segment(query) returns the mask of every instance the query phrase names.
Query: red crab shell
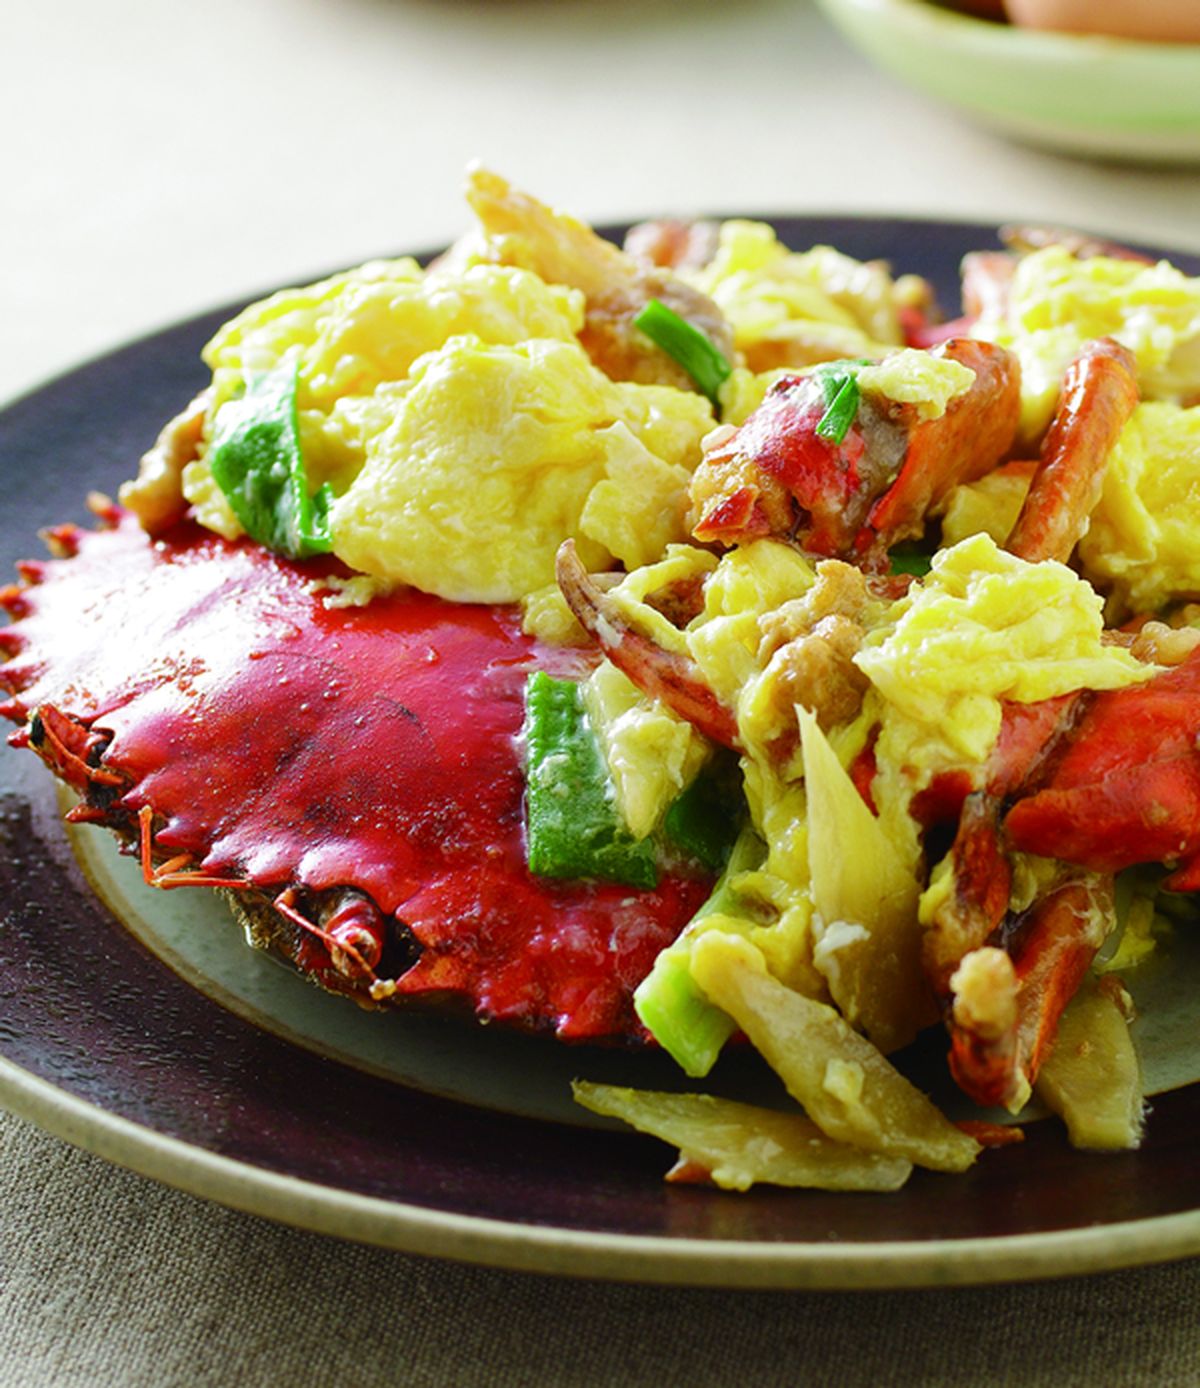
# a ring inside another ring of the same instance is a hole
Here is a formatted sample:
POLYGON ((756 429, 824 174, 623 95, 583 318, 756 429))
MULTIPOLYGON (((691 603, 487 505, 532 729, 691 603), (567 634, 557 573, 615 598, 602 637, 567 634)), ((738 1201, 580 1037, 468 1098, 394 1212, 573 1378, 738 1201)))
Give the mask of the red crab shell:
POLYGON ((1114 872, 1138 863, 1168 862, 1176 868, 1165 885, 1174 890, 1196 890, 1200 883, 1200 651, 1193 652, 1180 666, 1163 671, 1144 684, 1093 695, 1046 777, 1012 807, 1004 826, 1010 840, 1018 849, 1041 854, 1052 848, 1054 855, 1099 871, 1114 872))
MULTIPOLYGON (((2 595, 14 621, 0 636, 11 658, 0 675, 13 697, 0 711, 25 725, 10 740, 28 745, 33 716, 43 755, 60 775, 93 792, 82 816, 136 835, 139 812, 153 827, 155 853, 185 861, 207 881, 242 883, 265 895, 350 889, 368 896, 420 957, 399 970, 393 996, 450 995, 467 1001, 479 1014, 580 1039, 641 1038, 629 995, 711 889, 711 878, 684 872, 665 874, 651 893, 611 884, 560 883, 532 877, 525 866, 519 735, 525 677, 537 665, 559 675, 584 672, 590 656, 542 645, 523 634, 514 608, 453 604, 410 590, 358 607, 328 608, 316 582, 336 565, 290 563, 247 541, 233 544, 187 523, 152 542, 129 516, 112 509, 98 532, 63 528, 53 537, 68 556, 20 566, 26 584, 2 595)), ((328 981, 330 958, 320 938, 308 936, 290 951, 302 970, 328 981)))

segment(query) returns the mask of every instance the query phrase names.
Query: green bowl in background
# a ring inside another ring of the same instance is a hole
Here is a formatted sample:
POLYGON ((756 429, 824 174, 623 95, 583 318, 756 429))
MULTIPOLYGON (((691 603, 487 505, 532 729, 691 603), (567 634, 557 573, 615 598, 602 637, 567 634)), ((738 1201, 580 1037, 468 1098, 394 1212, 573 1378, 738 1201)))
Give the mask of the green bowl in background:
POLYGON ((1200 45, 1146 42, 1024 29, 968 17, 920 0, 816 0, 846 38, 879 66, 912 86, 1017 139, 1067 152, 1097 157, 1167 163, 1200 162, 1200 45))

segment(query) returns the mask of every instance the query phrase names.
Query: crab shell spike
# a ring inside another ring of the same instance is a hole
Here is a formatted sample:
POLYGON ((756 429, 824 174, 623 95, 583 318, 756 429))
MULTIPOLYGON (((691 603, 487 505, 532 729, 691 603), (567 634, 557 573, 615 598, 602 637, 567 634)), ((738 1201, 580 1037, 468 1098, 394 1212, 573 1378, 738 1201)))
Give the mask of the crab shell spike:
POLYGON ((93 490, 88 493, 86 500, 87 509, 100 520, 106 528, 115 528, 120 522, 124 513, 121 507, 117 505, 111 497, 97 490, 93 490))
POLYGON ((16 569, 26 584, 36 584, 41 582, 45 575, 45 563, 40 560, 18 560, 15 565, 16 569))
POLYGON ((0 653, 11 656, 20 652, 26 643, 21 634, 9 628, 0 629, 0 653))
POLYGON ((79 527, 69 523, 56 526, 43 528, 38 533, 53 557, 59 559, 69 558, 77 554, 82 533, 79 527))
POLYGON ((14 618, 19 618, 28 615, 29 609, 29 602, 22 585, 14 584, 8 584, 0 588, 0 606, 14 618))
POLYGON ((577 556, 573 540, 567 539, 559 549, 556 562, 556 575, 561 591, 577 620, 598 644, 610 661, 646 694, 657 699, 712 740, 735 750, 740 750, 735 717, 704 682, 697 666, 685 656, 665 650, 629 624, 618 604, 592 581, 577 556))

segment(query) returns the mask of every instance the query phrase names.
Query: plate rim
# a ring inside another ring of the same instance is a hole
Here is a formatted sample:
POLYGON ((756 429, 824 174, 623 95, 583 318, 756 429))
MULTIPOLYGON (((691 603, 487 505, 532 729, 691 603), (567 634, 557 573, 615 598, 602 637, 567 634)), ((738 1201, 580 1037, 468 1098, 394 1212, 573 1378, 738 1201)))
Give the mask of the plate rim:
MULTIPOLYGON (((1079 1275, 1181 1259, 1200 1254, 1200 1200, 1193 1209, 1145 1218, 1015 1234, 939 1239, 792 1241, 780 1242, 598 1231, 460 1213, 369 1195, 271 1170, 162 1132, 83 1099, 0 1054, 0 1105, 81 1150, 183 1192, 293 1227, 417 1255, 447 1258, 496 1268, 578 1278, 677 1286, 844 1291, 978 1285, 1079 1275)), ((63 368, 41 382, 0 402, 0 420, 69 385, 71 379, 134 349, 241 308, 251 298, 194 313, 131 337, 63 368)), ((972 229, 992 238, 1002 219, 895 212, 806 211, 738 214, 794 227, 843 223, 880 227, 972 229)), ((1180 247, 1164 253, 1196 264, 1198 251, 1180 247)), ((630 223, 596 223, 601 234, 618 235, 630 223)), ((394 252, 426 258, 438 252, 394 252)))
POLYGON ((938 1240, 791 1242, 682 1238, 583 1231, 440 1211, 352 1192, 257 1167, 161 1133, 67 1092, 0 1056, 0 1099, 11 1112, 80 1149, 176 1190, 291 1227, 411 1254, 446 1258, 499 1269, 593 1280, 750 1290, 898 1290, 1042 1280, 1175 1261, 1200 1254, 1200 1209, 1076 1229, 938 1240))

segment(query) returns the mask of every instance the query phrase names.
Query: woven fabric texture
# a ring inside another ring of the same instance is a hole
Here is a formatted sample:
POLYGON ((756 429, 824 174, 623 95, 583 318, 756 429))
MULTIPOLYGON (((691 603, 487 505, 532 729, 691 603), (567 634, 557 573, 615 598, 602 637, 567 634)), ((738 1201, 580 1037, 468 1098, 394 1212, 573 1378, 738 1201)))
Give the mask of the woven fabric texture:
POLYGON ((181 1194, 77 1151, 16 1118, 0 1114, 0 1379, 3 1388, 168 1385, 413 1385, 417 1388, 607 1388, 700 1388, 704 1385, 1054 1385, 1194 1385, 1200 1377, 1200 1261, 1043 1284, 887 1293, 731 1292, 608 1284, 518 1274, 403 1255, 289 1229, 181 1194))

